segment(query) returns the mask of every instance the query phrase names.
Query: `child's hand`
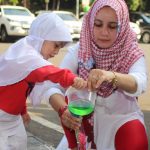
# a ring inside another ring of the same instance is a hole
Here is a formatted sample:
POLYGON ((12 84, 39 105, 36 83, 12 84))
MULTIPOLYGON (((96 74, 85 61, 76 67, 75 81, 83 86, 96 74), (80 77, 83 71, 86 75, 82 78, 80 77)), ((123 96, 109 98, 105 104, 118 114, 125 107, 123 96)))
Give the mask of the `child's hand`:
POLYGON ((86 81, 83 79, 79 77, 76 77, 74 80, 74 84, 71 86, 78 89, 82 89, 87 87, 87 81, 86 81))
POLYGON ((31 120, 30 116, 27 112, 26 114, 23 114, 22 117, 24 125, 27 127, 29 123, 31 120))

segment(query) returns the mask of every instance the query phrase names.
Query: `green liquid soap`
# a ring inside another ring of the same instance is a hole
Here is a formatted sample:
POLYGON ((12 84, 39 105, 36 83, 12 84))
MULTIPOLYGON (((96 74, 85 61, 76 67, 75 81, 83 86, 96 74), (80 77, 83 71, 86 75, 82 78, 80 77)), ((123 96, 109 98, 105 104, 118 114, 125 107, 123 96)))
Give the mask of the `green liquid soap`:
POLYGON ((73 114, 79 116, 84 116, 89 114, 93 112, 94 108, 93 104, 88 100, 77 100, 70 102, 68 106, 69 111, 73 114))

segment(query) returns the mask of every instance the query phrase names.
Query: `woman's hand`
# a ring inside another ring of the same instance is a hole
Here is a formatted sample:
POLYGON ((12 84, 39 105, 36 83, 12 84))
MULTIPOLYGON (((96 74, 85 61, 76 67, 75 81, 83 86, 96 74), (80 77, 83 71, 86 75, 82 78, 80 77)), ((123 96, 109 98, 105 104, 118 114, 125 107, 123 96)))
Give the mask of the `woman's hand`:
POLYGON ((90 91, 94 91, 98 89, 101 84, 106 81, 108 82, 112 82, 112 81, 115 77, 114 73, 110 71, 107 71, 99 69, 92 69, 89 74, 88 79, 88 88, 90 91))
POLYGON ((87 84, 89 90, 92 91, 96 91, 103 82, 112 82, 113 85, 116 89, 116 87, 121 89, 129 93, 135 93, 137 90, 137 83, 134 77, 134 76, 127 74, 120 73, 111 71, 107 71, 99 69, 92 69, 89 74, 88 79, 88 84, 87 82, 88 86, 87 84))
POLYGON ((79 130, 79 129, 81 125, 82 118, 80 116, 79 118, 77 117, 72 116, 68 109, 65 111, 64 112, 61 117, 61 120, 63 124, 64 125, 69 128, 73 130, 79 130))
POLYGON ((79 77, 76 77, 74 80, 74 84, 71 86, 78 89, 82 89, 87 87, 87 81, 86 81, 83 79, 79 77))

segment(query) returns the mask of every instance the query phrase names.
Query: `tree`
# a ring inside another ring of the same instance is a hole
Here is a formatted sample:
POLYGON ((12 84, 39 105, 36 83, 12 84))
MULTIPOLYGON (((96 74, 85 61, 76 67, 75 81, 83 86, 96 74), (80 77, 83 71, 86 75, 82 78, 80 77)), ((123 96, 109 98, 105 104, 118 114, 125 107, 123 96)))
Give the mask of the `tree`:
POLYGON ((57 0, 57 5, 56 10, 59 10, 60 8, 60 0, 57 0))
POLYGON ((0 4, 4 4, 4 0, 0 0, 0 4))

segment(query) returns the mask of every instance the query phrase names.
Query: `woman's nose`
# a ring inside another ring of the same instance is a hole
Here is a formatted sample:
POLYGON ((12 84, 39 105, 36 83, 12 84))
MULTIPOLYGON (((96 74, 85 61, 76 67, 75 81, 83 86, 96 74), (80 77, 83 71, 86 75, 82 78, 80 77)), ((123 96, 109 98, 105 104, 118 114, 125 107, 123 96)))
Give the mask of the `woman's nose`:
POLYGON ((107 27, 103 27, 101 31, 102 34, 104 35, 108 35, 109 33, 109 31, 107 27))

